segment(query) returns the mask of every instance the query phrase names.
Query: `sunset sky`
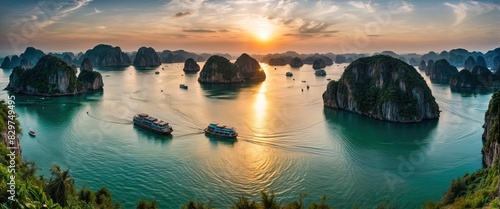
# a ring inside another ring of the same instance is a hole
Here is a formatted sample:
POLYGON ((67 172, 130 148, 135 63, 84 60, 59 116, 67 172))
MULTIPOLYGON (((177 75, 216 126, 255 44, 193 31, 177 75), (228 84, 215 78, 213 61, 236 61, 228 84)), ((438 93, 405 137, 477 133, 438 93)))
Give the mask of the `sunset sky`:
POLYGON ((254 53, 282 52, 291 50, 303 53, 320 52, 346 53, 351 52, 376 52, 386 50, 392 50, 399 53, 438 51, 463 48, 485 52, 500 46, 500 0, 472 1, 447 0, 443 1, 425 0, 420 1, 376 0, 369 1, 311 0, 150 0, 143 1, 129 0, 76 0, 18 1, 0 0, 0 28, 0 55, 19 54, 28 46, 33 46, 47 52, 84 51, 102 43, 119 46, 125 51, 134 51, 143 46, 152 46, 158 51, 183 49, 195 52, 226 52, 236 54, 243 52, 254 53))

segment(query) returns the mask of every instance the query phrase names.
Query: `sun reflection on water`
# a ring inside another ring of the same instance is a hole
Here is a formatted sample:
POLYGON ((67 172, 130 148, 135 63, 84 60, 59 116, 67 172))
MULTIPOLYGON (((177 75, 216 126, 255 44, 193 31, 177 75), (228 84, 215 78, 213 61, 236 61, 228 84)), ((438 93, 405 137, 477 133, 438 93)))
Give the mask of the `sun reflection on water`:
MULTIPOLYGON (((254 128, 262 134, 262 130, 264 130, 266 126, 266 114, 268 107, 268 102, 266 93, 267 89, 266 84, 267 83, 263 82, 260 87, 256 96, 254 106, 254 128)), ((257 134, 259 133, 254 133, 257 134)))

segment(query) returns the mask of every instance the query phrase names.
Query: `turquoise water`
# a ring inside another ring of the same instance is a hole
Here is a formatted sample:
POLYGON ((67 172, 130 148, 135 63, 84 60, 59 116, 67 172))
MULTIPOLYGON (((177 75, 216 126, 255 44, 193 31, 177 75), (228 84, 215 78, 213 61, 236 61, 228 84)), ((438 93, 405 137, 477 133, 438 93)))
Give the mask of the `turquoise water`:
MULTIPOLYGON (((257 198, 261 190, 274 191, 282 202, 294 200, 301 193, 307 193, 306 204, 317 200, 324 194, 328 195, 328 202, 339 209, 357 205, 375 205, 385 198, 396 201, 401 208, 414 208, 426 200, 438 200, 447 189, 452 179, 481 168, 481 138, 484 116, 491 94, 465 95, 451 92, 448 86, 428 83, 442 111, 440 119, 417 124, 403 124, 385 123, 350 113, 323 108, 321 95, 326 88, 328 78, 339 79, 345 65, 326 67, 327 77, 314 77, 312 66, 306 65, 299 70, 282 67, 263 66, 269 78, 263 83, 251 85, 199 85, 196 74, 183 74, 181 64, 165 64, 158 68, 160 75, 154 75, 155 69, 137 71, 134 67, 120 68, 97 68, 103 75, 105 86, 103 91, 79 96, 50 98, 16 95, 16 110, 25 133, 21 138, 24 159, 35 161, 42 168, 39 173, 48 176, 50 165, 57 164, 69 171, 80 189, 83 184, 95 190, 105 186, 111 190, 114 199, 131 209, 140 198, 156 198, 162 208, 176 208, 193 198, 204 201, 213 200, 216 206, 225 207, 242 195, 257 198), (170 122, 174 129, 172 136, 162 136, 134 127, 131 121, 133 115, 139 112, 146 112, 170 122), (202 131, 211 121, 234 126, 239 133, 238 141, 232 143, 205 136, 202 131), (37 137, 29 137, 27 130, 37 131, 37 137), (285 71, 293 71, 294 78, 285 77, 285 71), (189 90, 179 89, 181 83, 188 85, 189 90)), ((0 86, 6 87, 11 70, 0 70, 0 86)), ((0 97, 6 100, 8 92, 2 91, 0 97)))

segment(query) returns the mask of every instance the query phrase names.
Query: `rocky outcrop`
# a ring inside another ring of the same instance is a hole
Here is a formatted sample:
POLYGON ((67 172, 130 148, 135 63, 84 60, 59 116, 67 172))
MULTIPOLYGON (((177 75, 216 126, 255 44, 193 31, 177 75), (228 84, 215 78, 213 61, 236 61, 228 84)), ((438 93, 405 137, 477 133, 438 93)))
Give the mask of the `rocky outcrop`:
POLYGON ((11 62, 9 57, 7 55, 2 62, 1 66, 0 67, 0 68, 5 69, 9 68, 10 66, 10 62, 11 62))
POLYGON ((435 63, 434 64, 434 60, 430 59, 427 63, 427 68, 425 72, 426 75, 430 75, 435 63))
MULTIPOLYGON (((315 56, 306 57, 303 61, 304 64, 311 64, 313 65, 316 60, 320 60, 326 65, 324 66, 329 66, 333 65, 333 60, 330 58, 329 57, 317 54, 313 55, 315 56)), ((342 55, 338 55, 336 56, 340 56, 342 55)))
POLYGON ((72 64, 71 67, 72 68, 74 73, 77 74, 78 72, 77 66, 74 64, 72 64))
POLYGON ((187 59, 191 58, 198 62, 206 60, 201 56, 194 53, 181 50, 172 51, 168 50, 164 50, 159 56, 162 63, 184 63, 187 59))
POLYGON ((484 164, 488 167, 492 167, 495 161, 499 159, 500 153, 500 145, 499 147, 500 139, 500 91, 497 91, 492 97, 489 104, 488 109, 485 115, 485 122, 483 126, 484 130, 482 137, 483 143, 482 154, 483 152, 483 160, 484 164))
POLYGON ((200 67, 198 63, 192 58, 190 58, 185 61, 183 71, 187 73, 195 73, 199 71, 200 71, 200 67))
POLYGON ((41 58, 33 68, 25 70, 20 67, 16 67, 11 74, 9 84, 6 89, 14 93, 18 93, 34 95, 54 96, 69 95, 74 95, 83 92, 83 85, 77 80, 76 76, 70 66, 60 59, 50 55, 48 55, 41 58))
POLYGON ((487 67, 487 64, 485 59, 483 58, 485 57, 479 56, 478 55, 476 65, 483 66, 483 67, 487 67))
POLYGON ((322 69, 318 70, 317 70, 313 73, 317 76, 326 76, 326 71, 322 69))
POLYGON ((430 90, 425 81, 416 70, 415 68, 398 59, 383 55, 376 55, 376 56, 361 58, 354 61, 347 67, 341 77, 338 81, 330 81, 326 90, 323 94, 324 105, 331 108, 349 111, 364 115, 379 120, 404 123, 418 122, 429 119, 435 119, 439 117, 439 108, 430 90))
POLYGON ((318 70, 316 69, 321 69, 326 67, 326 65, 323 59, 316 59, 313 64, 313 69, 318 70))
POLYGON ((304 64, 300 58, 298 57, 293 58, 290 62, 290 67, 295 68, 299 68, 303 66, 304 64))
POLYGON ((483 66, 477 65, 470 71, 465 69, 456 74, 451 78, 450 83, 450 87, 454 90, 466 90, 477 89, 479 90, 496 89, 500 88, 500 77, 494 74, 487 68, 483 66))
POLYGON ((423 60, 422 60, 419 65, 418 68, 420 71, 426 71, 427 69, 427 65, 425 61, 423 60))
POLYGON ((24 50, 26 51, 20 55, 20 60, 27 59, 30 63, 31 66, 35 66, 41 57, 45 56, 45 54, 43 51, 36 49, 33 47, 28 47, 24 50))
POLYGON ((339 64, 346 63, 347 61, 346 57, 342 55, 337 55, 335 58, 335 63, 339 64))
POLYGON ((81 72, 86 71, 93 71, 93 67, 91 62, 90 59, 86 58, 85 58, 81 64, 80 69, 81 72))
POLYGON ((26 70, 27 69, 31 69, 32 67, 29 61, 27 60, 29 59, 23 58, 21 61, 20 66, 21 68, 26 70))
POLYGON ((495 72, 500 72, 500 56, 496 56, 493 60, 492 70, 495 72))
POLYGON ((73 63, 73 61, 71 57, 67 52, 65 55, 64 53, 62 60, 66 62, 68 65, 72 65, 73 63))
POLYGON ((244 53, 239 57, 238 57, 235 63, 235 64, 239 69, 244 80, 250 82, 260 82, 265 80, 266 76, 265 72, 261 67, 258 61, 248 55, 249 54, 244 53))
POLYGON ((213 55, 207 60, 200 73, 198 80, 198 82, 203 83, 239 83, 244 81, 240 71, 238 67, 227 59, 223 57, 217 55, 213 55))
POLYGON ((100 67, 117 67, 130 66, 131 61, 127 54, 121 51, 120 47, 113 47, 109 45, 100 44, 91 49, 92 50, 87 50, 85 54, 80 57, 80 62, 87 58, 91 61, 93 66, 100 67))
POLYGON ((457 68, 451 65, 450 65, 448 61, 444 59, 439 59, 441 60, 436 61, 431 71, 430 78, 431 81, 437 83, 449 83, 450 80, 452 76, 458 72, 457 68))
POLYGON ((500 88, 500 77, 492 73, 487 67, 479 65, 477 65, 472 69, 471 73, 477 77, 485 87, 496 89, 500 88))
POLYGON ((474 74, 472 74, 469 70, 463 69, 465 70, 462 70, 458 73, 452 76, 451 80, 450 81, 450 88, 454 90, 468 89, 472 89, 481 88, 485 87, 474 74))
POLYGON ((12 56, 9 67, 7 68, 12 69, 19 66, 21 61, 22 60, 18 57, 20 56, 15 55, 13 56, 12 56))
POLYGON ((469 56, 465 61, 464 65, 464 69, 468 70, 472 70, 473 67, 476 66, 476 62, 474 58, 471 56, 469 56))
POLYGON ((412 66, 417 66, 419 64, 415 58, 411 58, 409 61, 409 64, 412 66))
POLYGON ((98 72, 85 70, 81 70, 80 74, 78 76, 78 80, 83 86, 83 91, 93 91, 100 90, 103 88, 104 84, 103 85, 102 75, 98 72))
POLYGON ((278 58, 272 58, 270 59, 268 64, 271 66, 285 66, 287 64, 286 60, 280 57, 278 58))
POLYGON ((161 61, 158 55, 154 49, 150 47, 140 47, 135 57, 133 64, 136 67, 157 67, 161 65, 161 61))

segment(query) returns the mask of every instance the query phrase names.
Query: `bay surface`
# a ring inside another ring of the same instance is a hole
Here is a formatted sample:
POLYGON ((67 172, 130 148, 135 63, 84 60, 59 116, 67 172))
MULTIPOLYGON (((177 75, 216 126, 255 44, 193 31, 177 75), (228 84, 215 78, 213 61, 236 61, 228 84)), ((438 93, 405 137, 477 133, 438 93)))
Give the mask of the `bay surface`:
MULTIPOLYGON (((177 208, 191 199, 204 201, 213 200, 216 206, 225 208, 242 195, 257 199, 261 190, 273 191, 283 203, 295 200, 301 192, 309 195, 303 200, 308 204, 326 194, 331 205, 340 208, 375 205, 385 198, 395 201, 401 208, 414 208, 428 200, 439 200, 453 179, 481 168, 482 126, 491 94, 476 95, 452 93, 447 85, 432 84, 426 79, 442 111, 440 119, 417 124, 400 124, 380 122, 363 116, 324 108, 321 96, 328 82, 326 78, 339 79, 345 65, 334 65, 326 68, 327 77, 316 77, 311 66, 306 65, 299 69, 262 65, 268 77, 265 82, 251 85, 202 85, 197 82, 198 74, 183 74, 182 64, 165 64, 156 69, 114 68, 95 68, 103 77, 105 86, 102 92, 69 97, 40 97, 16 95, 16 110, 23 129, 21 144, 24 159, 36 162, 41 169, 39 173, 49 177, 50 165, 55 164, 69 170, 78 187, 86 186, 95 190, 105 186, 112 192, 113 198, 127 208, 133 208, 140 198, 156 198, 161 208, 177 208), (169 122, 174 128, 173 136, 161 136, 133 126, 132 115, 145 112, 169 122), (205 136, 203 130, 211 121, 236 127, 239 134, 237 142, 229 142, 205 136), (37 132, 37 137, 30 137, 27 133, 30 129, 37 132), (292 71, 295 77, 285 77, 285 71, 292 71), (179 89, 181 83, 188 85, 189 90, 179 89)), ((11 69, 0 70, 0 86, 7 86, 11 69)), ((7 99, 7 91, 1 91, 0 98, 7 99)))

